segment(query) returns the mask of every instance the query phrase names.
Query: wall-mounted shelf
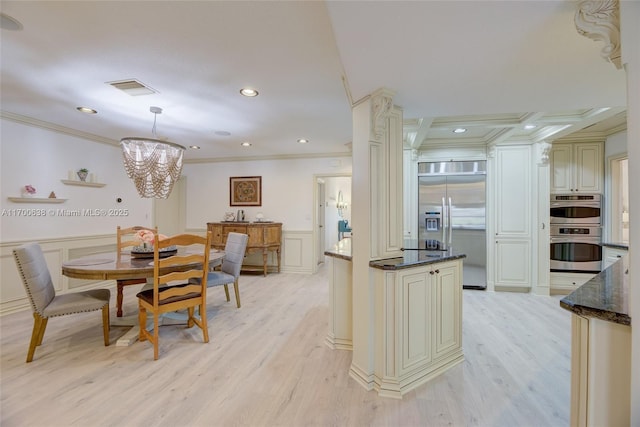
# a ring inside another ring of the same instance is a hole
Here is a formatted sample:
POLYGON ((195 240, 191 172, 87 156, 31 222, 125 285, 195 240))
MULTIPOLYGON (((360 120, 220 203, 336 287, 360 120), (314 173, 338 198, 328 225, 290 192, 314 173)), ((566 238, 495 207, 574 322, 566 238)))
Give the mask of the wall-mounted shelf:
POLYGON ((66 185, 86 186, 89 187, 103 187, 107 184, 104 183, 90 182, 71 180, 64 180, 64 179, 60 181, 66 185))
POLYGON ((24 197, 8 197, 8 200, 17 203, 63 203, 68 199, 52 198, 46 198, 24 197))

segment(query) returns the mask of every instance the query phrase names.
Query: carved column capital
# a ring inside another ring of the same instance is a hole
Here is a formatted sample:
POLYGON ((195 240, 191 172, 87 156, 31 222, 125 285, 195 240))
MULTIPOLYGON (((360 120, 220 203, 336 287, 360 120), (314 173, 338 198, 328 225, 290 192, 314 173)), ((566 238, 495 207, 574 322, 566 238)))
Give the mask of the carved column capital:
POLYGON ((542 141, 537 144, 537 164, 540 166, 544 166, 549 164, 549 156, 552 146, 552 144, 546 141, 542 141))
POLYGON ((495 158, 496 152, 496 147, 495 145, 491 145, 487 147, 487 157, 488 159, 492 159, 495 158))
POLYGON ((618 69, 622 68, 621 59, 620 30, 619 0, 582 0, 579 4, 574 19, 578 33, 591 39, 597 41, 603 41, 605 44, 601 51, 601 55, 604 59, 613 63, 618 69))
POLYGON ((375 140, 379 140, 382 138, 387 127, 387 120, 389 117, 393 104, 393 97, 394 93, 386 89, 379 89, 371 95, 371 137, 375 140))

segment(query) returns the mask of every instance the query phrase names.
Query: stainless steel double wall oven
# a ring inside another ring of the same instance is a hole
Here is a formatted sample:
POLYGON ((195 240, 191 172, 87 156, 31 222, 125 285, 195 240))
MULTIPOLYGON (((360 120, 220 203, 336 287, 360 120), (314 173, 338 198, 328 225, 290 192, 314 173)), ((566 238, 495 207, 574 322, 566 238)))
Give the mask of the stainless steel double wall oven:
POLYGON ((552 194, 550 204, 550 265, 551 271, 560 272, 600 272, 602 263, 601 230, 602 222, 601 218, 602 206, 601 194, 552 194))

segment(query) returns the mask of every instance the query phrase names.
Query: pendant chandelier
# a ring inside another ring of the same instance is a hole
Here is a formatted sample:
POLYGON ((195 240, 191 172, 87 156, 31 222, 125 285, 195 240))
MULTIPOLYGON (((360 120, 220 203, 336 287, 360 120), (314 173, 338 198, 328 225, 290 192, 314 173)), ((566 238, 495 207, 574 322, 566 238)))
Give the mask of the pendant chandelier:
POLYGON ((144 198, 155 198, 166 199, 170 194, 175 183, 179 178, 182 170, 184 147, 177 144, 157 139, 156 128, 156 122, 157 114, 162 114, 162 109, 158 107, 151 107, 150 111, 154 114, 154 122, 152 132, 154 138, 132 137, 126 137, 121 139, 120 143, 122 147, 124 166, 128 176, 135 184, 138 194, 144 198))

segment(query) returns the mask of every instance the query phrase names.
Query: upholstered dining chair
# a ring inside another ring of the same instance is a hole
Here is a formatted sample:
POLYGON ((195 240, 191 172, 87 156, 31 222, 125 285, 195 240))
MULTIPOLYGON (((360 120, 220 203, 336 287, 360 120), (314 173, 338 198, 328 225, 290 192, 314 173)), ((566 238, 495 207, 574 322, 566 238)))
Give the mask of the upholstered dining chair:
POLYGON ((155 361, 159 357, 159 319, 161 314, 186 309, 188 314, 187 327, 191 328, 194 324, 200 327, 203 333, 203 339, 205 343, 209 342, 206 311, 206 283, 202 283, 208 271, 212 232, 207 232, 206 237, 190 234, 183 234, 172 236, 160 241, 156 230, 155 237, 153 265, 154 269, 153 286, 138 293, 140 333, 139 337, 140 341, 150 340, 153 344, 155 361), (174 245, 179 249, 174 255, 161 258, 160 250, 174 245), (153 333, 147 330, 147 316, 149 312, 153 317, 153 333), (200 316, 195 315, 195 307, 198 307, 200 316), (198 283, 194 283, 192 279, 197 279, 198 283), (191 265, 186 269, 185 264, 191 265))
POLYGON ((245 254, 248 239, 248 235, 240 233, 230 232, 227 237, 225 245, 225 256, 222 262, 220 271, 209 272, 207 276, 207 287, 211 287, 223 285, 225 292, 226 300, 230 302, 230 297, 228 285, 233 283, 235 294, 237 308, 241 307, 239 287, 239 278, 242 265, 245 254))
MULTIPOLYGON (((144 230, 151 232, 157 231, 157 228, 149 228, 141 226, 135 226, 127 228, 123 228, 117 225, 117 253, 119 258, 126 248, 137 246, 141 243, 135 236, 139 231, 144 230)), ((123 313, 122 309, 123 303, 123 290, 124 286, 143 284, 147 283, 147 280, 143 278, 138 278, 136 279, 129 279, 117 280, 116 313, 116 317, 122 317, 123 313)))
POLYGON ((40 245, 36 243, 28 243, 13 250, 14 257, 24 286, 33 310, 34 324, 26 362, 32 362, 36 347, 41 345, 49 318, 83 312, 102 310, 103 331, 105 347, 109 345, 109 309, 110 291, 106 289, 94 289, 85 291, 56 295, 50 274, 40 245))

